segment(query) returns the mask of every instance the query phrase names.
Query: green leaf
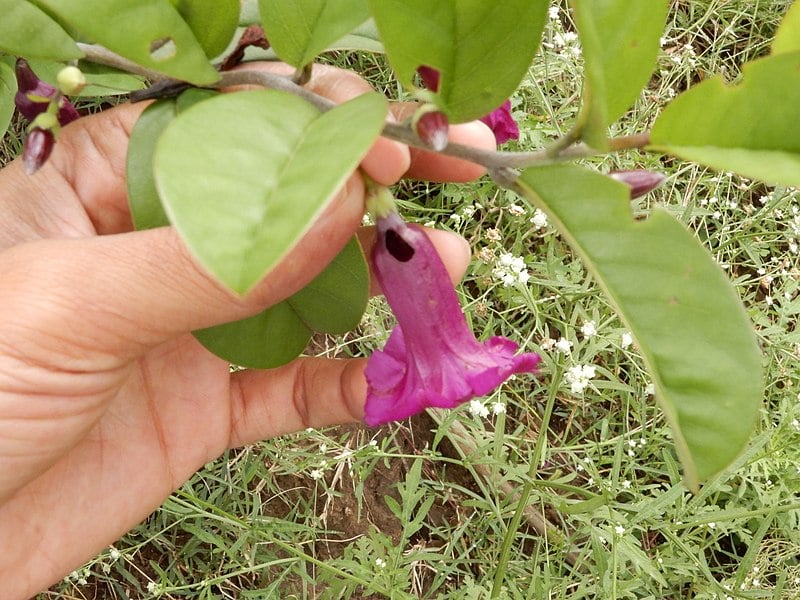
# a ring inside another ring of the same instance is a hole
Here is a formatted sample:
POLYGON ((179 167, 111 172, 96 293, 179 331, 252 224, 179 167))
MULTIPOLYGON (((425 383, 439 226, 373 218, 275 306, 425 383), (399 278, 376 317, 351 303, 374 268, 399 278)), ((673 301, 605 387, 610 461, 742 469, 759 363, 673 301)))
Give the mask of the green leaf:
POLYGON ((344 183, 381 131, 387 109, 385 100, 377 94, 366 94, 322 114, 309 104, 292 94, 273 90, 258 90, 225 95, 197 104, 177 117, 162 136, 156 150, 155 173, 158 190, 170 219, 190 249, 204 266, 223 283, 238 293, 246 293, 280 261, 307 230, 344 183))
POLYGON ((796 51, 800 51, 800 2, 795 1, 786 14, 774 38, 771 49, 773 54, 777 54, 796 51))
POLYGON ((518 181, 523 194, 543 209, 578 253, 607 294, 636 339, 654 383, 658 401, 672 428, 677 453, 683 465, 685 482, 691 488, 723 469, 741 452, 753 430, 762 400, 763 390, 760 355, 751 323, 727 277, 695 237, 664 210, 658 209, 644 222, 634 222, 629 206, 629 189, 608 177, 571 165, 525 170, 518 181))
POLYGON ((483 117, 502 104, 515 90, 527 72, 538 48, 547 13, 548 2, 544 0, 506 0, 500 4, 483 0, 369 0, 369 5, 390 61, 401 83, 408 87, 413 86, 417 67, 428 66, 439 70, 441 78, 436 101, 452 122, 463 122, 483 117))
POLYGON ((585 80, 582 111, 579 120, 582 136, 590 145, 599 149, 606 148, 607 130, 610 124, 620 117, 635 101, 648 81, 655 66, 669 6, 669 0, 651 0, 635 2, 628 0, 571 0, 585 60, 585 80))
POLYGON ((363 314, 367 304, 370 280, 365 258, 357 239, 353 238, 330 265, 307 286, 288 299, 289 304, 308 327, 316 331, 333 334, 344 334, 357 326, 363 314))
POLYGON ((155 184, 153 155, 159 138, 176 116, 197 103, 218 95, 217 91, 195 88, 190 88, 177 97, 156 101, 143 111, 132 130, 128 147, 126 171, 126 179, 129 205, 135 229, 141 230, 170 225, 169 220, 164 209, 155 184))
POLYGON ((726 85, 721 76, 706 80, 677 97, 657 118, 651 134, 651 149, 674 155, 718 169, 733 171, 748 177, 800 187, 800 51, 766 57, 744 65, 742 82, 734 86, 726 85))
POLYGON ((304 350, 314 330, 327 333, 344 333, 357 325, 366 306, 369 287, 368 269, 358 242, 355 236, 328 266, 305 288, 283 302, 251 318, 195 332, 195 336, 209 350, 233 364, 250 368, 273 368, 289 362, 304 350))
POLYGON ((273 368, 287 363, 299 355, 307 345, 312 333, 287 302, 282 302, 250 318, 194 332, 195 337, 208 349, 216 355, 235 365, 251 368, 273 368))
POLYGON ((17 90, 17 84, 14 68, 4 61, 0 59, 0 139, 2 139, 7 130, 14 112, 15 108, 14 98, 17 90))
POLYGON ((226 49, 238 26, 240 9, 240 0, 171 0, 172 3, 189 26, 205 52, 207 58, 214 58, 218 56, 226 49))
MULTIPOLYGON (((92 97, 124 94, 145 88, 145 82, 144 78, 99 64, 85 61, 79 61, 78 66, 85 75, 88 85, 77 95, 81 97, 92 97)), ((48 83, 55 86, 58 72, 64 67, 64 63, 48 60, 28 60, 31 68, 39 78, 48 83)))
POLYGON ((259 6, 263 27, 271 46, 282 60, 296 67, 302 67, 312 62, 315 57, 333 43, 367 20, 369 16, 366 0, 296 0, 289 2, 285 0, 259 0, 259 6))
POLYGON ((161 135, 176 116, 176 99, 163 99, 155 102, 146 108, 137 121, 131 133, 127 155, 126 178, 128 199, 134 226, 138 230, 160 227, 169 225, 169 221, 163 207, 155 184, 153 164, 153 157, 156 145, 161 135))
POLYGON ((26 0, 0 0, 0 50, 22 57, 58 60, 69 60, 81 57, 82 53, 73 40, 58 23, 54 21, 44 12, 26 0))
POLYGON ((88 38, 135 62, 140 65, 172 77, 198 85, 207 85, 219 80, 219 74, 210 64, 202 48, 189 27, 170 3, 163 0, 37 0, 37 4, 56 16, 88 38))

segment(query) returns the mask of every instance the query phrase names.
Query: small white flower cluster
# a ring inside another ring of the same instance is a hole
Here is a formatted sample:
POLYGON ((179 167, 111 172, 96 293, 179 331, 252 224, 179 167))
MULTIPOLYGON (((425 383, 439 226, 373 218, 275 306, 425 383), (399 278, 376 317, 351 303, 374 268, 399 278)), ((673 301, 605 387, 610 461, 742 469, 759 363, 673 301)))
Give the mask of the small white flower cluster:
POLYGON ((564 379, 570 386, 571 393, 582 394, 589 386, 591 381, 596 375, 596 367, 592 365, 578 365, 569 368, 565 374, 564 379))
POLYGON ((624 350, 629 347, 633 344, 633 338, 631 332, 624 332, 621 337, 621 346, 624 350))
POLYGON ((503 253, 498 258, 493 269, 492 274, 503 283, 503 287, 510 287, 516 284, 525 284, 529 281, 530 277, 527 267, 523 259, 510 253, 503 253))
POLYGON ((146 589, 147 589, 148 593, 159 596, 163 593, 163 586, 159 583, 153 582, 155 581, 151 581, 147 583, 146 589))
POLYGON ((534 212, 533 216, 529 220, 533 226, 533 230, 537 231, 546 227, 547 227, 548 223, 547 215, 544 212, 537 208, 534 212))
POLYGON ((581 328, 581 332, 584 338, 588 339, 593 337, 597 335, 596 321, 590 320, 584 323, 581 328))
POLYGON ((638 440, 630 439, 627 442, 628 447, 627 454, 630 458, 631 457, 635 456, 635 448, 640 447, 646 446, 647 440, 643 437, 638 440))
MULTIPOLYGON (((489 416, 490 410, 482 400, 478 399, 474 399, 469 402, 468 408, 469 412, 475 417, 480 418, 485 418, 489 416)), ((496 401, 491 404, 491 414, 498 415, 506 413, 506 405, 502 402, 496 401)))
POLYGON ((545 339, 541 344, 542 350, 548 351, 554 349, 565 355, 569 355, 573 346, 572 342, 565 338, 563 336, 557 340, 550 338, 545 339))

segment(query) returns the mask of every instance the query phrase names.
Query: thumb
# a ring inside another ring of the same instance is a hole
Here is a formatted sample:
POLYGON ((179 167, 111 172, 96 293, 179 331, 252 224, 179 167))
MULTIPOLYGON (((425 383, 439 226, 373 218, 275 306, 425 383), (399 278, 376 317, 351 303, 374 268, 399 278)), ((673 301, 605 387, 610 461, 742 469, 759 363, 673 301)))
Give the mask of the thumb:
POLYGON ((363 185, 359 176, 353 176, 327 209, 295 247, 257 287, 244 297, 238 297, 207 273, 189 253, 172 227, 80 239, 51 239, 21 244, 0 253, 0 272, 5 273, 0 288, 0 336, 15 353, 13 339, 20 341, 20 352, 31 348, 24 340, 36 339, 37 360, 62 360, 66 353, 75 362, 65 368, 96 370, 98 360, 107 367, 110 355, 124 363, 139 355, 146 349, 190 331, 250 316, 284 299, 303 287, 338 253, 359 226, 363 209, 363 185))

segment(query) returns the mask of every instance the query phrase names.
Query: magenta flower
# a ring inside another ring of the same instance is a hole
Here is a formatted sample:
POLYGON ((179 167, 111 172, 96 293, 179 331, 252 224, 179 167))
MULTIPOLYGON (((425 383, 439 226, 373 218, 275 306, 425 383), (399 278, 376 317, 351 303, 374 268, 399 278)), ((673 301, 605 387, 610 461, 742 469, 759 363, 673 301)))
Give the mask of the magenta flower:
POLYGON ((478 342, 468 327, 448 274, 433 245, 419 226, 406 224, 396 212, 378 219, 378 237, 372 256, 373 268, 384 294, 398 321, 383 351, 377 351, 370 357, 365 371, 368 387, 364 422, 372 426, 406 418, 429 407, 452 408, 474 397, 487 394, 515 373, 535 371, 541 357, 532 353, 516 354, 517 344, 503 337, 495 336, 484 342, 478 342))
MULTIPOLYGON (((519 128, 510 111, 511 105, 508 99, 502 105, 484 117, 480 118, 480 121, 485 123, 494 133, 497 145, 502 144, 510 140, 519 138, 519 128)), ((439 80, 440 76, 438 71, 432 67, 422 66, 416 69, 426 87, 435 93, 438 89, 439 80)))
MULTIPOLYGON (((39 79, 24 59, 17 59, 15 71, 18 85, 18 90, 15 96, 15 105, 22 115, 31 123, 40 114, 47 110, 51 99, 57 92, 56 88, 39 79)), ((80 115, 68 99, 63 96, 59 102, 57 114, 58 124, 63 126, 77 119, 80 115)))

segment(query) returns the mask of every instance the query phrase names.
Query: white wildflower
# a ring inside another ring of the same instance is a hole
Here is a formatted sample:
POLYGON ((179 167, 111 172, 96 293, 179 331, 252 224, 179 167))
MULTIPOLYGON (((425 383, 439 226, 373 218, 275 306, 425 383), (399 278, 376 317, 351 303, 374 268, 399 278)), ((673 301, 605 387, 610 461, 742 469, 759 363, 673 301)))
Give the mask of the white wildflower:
POLYGON ((495 228, 490 228, 486 230, 485 235, 486 239, 490 241, 499 241, 503 238, 499 230, 495 228))
POLYGON ((583 393, 589 385, 592 378, 594 378, 596 374, 596 367, 592 365, 579 365, 570 368, 566 371, 564 378, 567 383, 570 384, 570 388, 573 393, 578 394, 583 393))
POLYGON ((380 558, 376 558, 375 561, 375 566, 380 569, 382 569, 386 566, 386 562, 384 559, 380 558))
POLYGON ((621 337, 621 347, 624 349, 630 347, 633 343, 633 338, 631 332, 624 332, 621 337))
POLYGON ((498 415, 506 413, 506 406, 504 403, 497 401, 499 402, 494 402, 492 405, 492 412, 494 415, 498 415))
POLYGON ((562 336, 558 341, 556 341, 554 345, 555 349, 564 354, 569 354, 573 345, 574 344, 562 336))
POLYGON ((631 488, 631 483, 629 480, 625 480, 621 482, 621 484, 622 488, 627 490, 631 488))
POLYGON ((497 259, 496 266, 493 270, 493 275, 501 281, 504 286, 508 287, 518 283, 526 284, 529 280, 530 276, 523 258, 509 253, 503 253, 497 259))
POLYGON ((547 215, 544 212, 537 208, 530 219, 530 223, 534 226, 534 230, 538 230, 547 227, 548 223, 547 215))
POLYGON ((317 481, 323 478, 325 472, 321 469, 315 468, 315 469, 310 470, 309 475, 313 480, 317 481))
POLYGON ((515 216, 522 216, 526 214, 525 208, 517 204, 511 204, 508 208, 509 213, 515 216))
POLYGON ((472 399, 469 404, 468 409, 471 414, 476 417, 483 418, 488 417, 489 413, 489 409, 486 407, 482 401, 477 399, 472 399))
POLYGON ((581 328, 581 333, 585 338, 589 338, 593 337, 597 334, 597 330, 595 320, 591 320, 584 323, 581 328))
POLYGON ((620 525, 616 525, 614 529, 615 533, 619 536, 620 536, 624 535, 625 531, 624 527, 620 525))

